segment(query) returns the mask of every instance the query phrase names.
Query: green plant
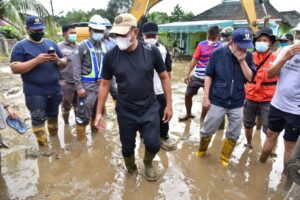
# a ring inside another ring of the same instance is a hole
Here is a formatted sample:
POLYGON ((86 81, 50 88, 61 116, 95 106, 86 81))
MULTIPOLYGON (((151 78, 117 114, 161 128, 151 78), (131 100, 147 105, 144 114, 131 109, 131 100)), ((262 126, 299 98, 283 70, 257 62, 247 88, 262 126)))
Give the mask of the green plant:
POLYGON ((18 31, 15 27, 11 26, 8 26, 8 25, 6 26, 1 26, 0 28, 0 32, 5 38, 10 39, 15 39, 19 40, 22 39, 22 36, 19 30, 18 31))

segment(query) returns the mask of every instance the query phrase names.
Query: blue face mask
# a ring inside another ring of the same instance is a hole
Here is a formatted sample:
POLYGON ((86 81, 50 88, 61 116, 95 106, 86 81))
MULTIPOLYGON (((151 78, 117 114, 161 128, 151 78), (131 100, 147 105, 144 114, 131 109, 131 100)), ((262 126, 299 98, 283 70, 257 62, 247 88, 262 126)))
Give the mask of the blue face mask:
POLYGON ((268 51, 269 47, 268 43, 264 42, 256 42, 255 44, 255 48, 257 51, 262 53, 268 51))
POLYGON ((103 39, 104 34, 102 33, 94 33, 93 32, 92 37, 93 40, 98 42, 101 41, 102 37, 103 39))
POLYGON ((289 42, 280 42, 280 46, 283 47, 290 45, 287 43, 289 42))
POLYGON ((77 41, 77 35, 75 34, 69 34, 68 38, 69 42, 74 43, 77 41))

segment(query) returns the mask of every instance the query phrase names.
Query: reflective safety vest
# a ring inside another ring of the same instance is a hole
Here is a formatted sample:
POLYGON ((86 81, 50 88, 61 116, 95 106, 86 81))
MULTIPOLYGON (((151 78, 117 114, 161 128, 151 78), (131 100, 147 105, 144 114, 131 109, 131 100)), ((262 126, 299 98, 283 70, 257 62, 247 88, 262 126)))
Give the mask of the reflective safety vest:
POLYGON ((268 69, 271 67, 276 58, 276 53, 272 52, 272 53, 267 59, 267 55, 271 52, 269 51, 265 53, 260 53, 254 52, 253 55, 254 62, 257 66, 260 65, 263 60, 266 59, 264 63, 260 67, 257 71, 254 81, 251 83, 247 83, 245 88, 246 94, 246 99, 247 99, 258 102, 270 102, 272 99, 276 89, 276 85, 277 83, 278 77, 276 76, 270 79, 267 76, 268 69))
POLYGON ((97 55, 94 47, 90 41, 91 40, 84 40, 84 42, 88 49, 90 53, 92 68, 91 72, 90 73, 86 75, 82 75, 82 82, 96 83, 97 82, 101 80, 101 74, 103 63, 103 58, 106 52, 106 50, 105 46, 101 43, 100 42, 101 48, 101 59, 100 64, 97 58, 97 55))

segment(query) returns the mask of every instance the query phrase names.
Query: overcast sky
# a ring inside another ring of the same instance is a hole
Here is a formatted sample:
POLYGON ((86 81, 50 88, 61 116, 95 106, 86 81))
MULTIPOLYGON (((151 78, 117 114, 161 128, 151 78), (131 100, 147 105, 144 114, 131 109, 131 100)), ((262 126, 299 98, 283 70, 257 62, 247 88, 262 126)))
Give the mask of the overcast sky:
MULTIPOLYGON (((223 0, 164 0, 159 3, 154 7, 153 7, 151 11, 159 11, 166 12, 170 14, 177 3, 186 11, 191 11, 196 15, 220 3, 223 0)), ((97 9, 101 8, 105 9, 107 6, 108 0, 53 0, 53 4, 55 15, 63 11, 65 15, 67 11, 74 9, 82 9, 86 11, 90 10, 93 8, 97 9)), ((270 0, 271 4, 279 11, 295 10, 300 10, 300 0, 270 0)), ((50 0, 38 0, 50 11, 51 9, 50 4, 50 0)))

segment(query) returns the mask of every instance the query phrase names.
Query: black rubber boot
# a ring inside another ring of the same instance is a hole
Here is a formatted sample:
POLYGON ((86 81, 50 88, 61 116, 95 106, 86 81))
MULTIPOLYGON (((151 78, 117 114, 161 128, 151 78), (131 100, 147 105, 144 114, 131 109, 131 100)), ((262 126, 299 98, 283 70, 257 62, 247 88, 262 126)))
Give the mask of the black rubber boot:
POLYGON ((149 181, 154 181, 158 180, 157 170, 156 169, 153 165, 153 160, 156 154, 153 154, 145 150, 145 155, 143 160, 145 167, 145 178, 149 181))
POLYGON ((137 169, 137 167, 135 163, 135 156, 134 154, 128 157, 125 157, 123 156, 125 164, 126 167, 129 173, 134 173, 137 169))

